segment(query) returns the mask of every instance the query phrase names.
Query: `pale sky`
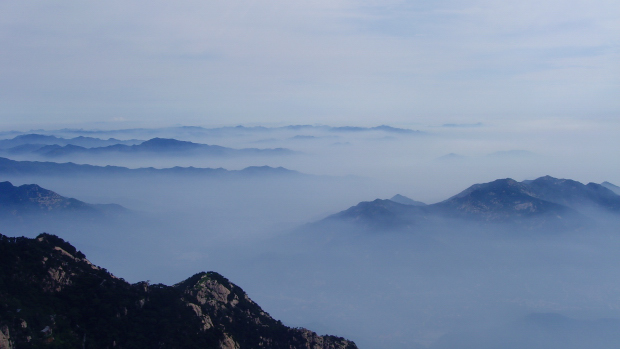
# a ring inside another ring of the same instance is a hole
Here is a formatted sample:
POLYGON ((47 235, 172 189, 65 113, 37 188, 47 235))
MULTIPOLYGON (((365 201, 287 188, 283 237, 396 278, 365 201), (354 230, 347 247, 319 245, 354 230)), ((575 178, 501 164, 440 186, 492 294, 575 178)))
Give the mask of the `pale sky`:
POLYGON ((615 119, 620 113, 620 2, 613 0, 532 0, 510 1, 467 0, 415 1, 234 1, 82 1, 0 1, 0 127, 6 129, 17 125, 72 124, 100 122, 124 122, 128 125, 165 125, 304 124, 308 123, 369 125, 388 124, 399 125, 463 123, 514 118, 537 119, 556 118, 615 119))

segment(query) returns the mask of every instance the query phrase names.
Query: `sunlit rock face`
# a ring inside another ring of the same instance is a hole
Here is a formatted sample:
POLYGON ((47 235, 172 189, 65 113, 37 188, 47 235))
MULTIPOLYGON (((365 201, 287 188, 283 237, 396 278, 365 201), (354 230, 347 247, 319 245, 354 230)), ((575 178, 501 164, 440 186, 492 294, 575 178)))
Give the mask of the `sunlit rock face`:
POLYGON ((269 348, 356 349, 355 343, 338 337, 320 336, 308 330, 288 328, 265 312, 238 287, 216 272, 199 273, 173 286, 143 282, 131 284, 90 263, 81 252, 65 241, 53 235, 43 234, 35 239, 0 237, 0 307, 0 347, 4 349, 54 343, 63 348, 81 348, 85 346, 99 348, 112 347, 220 348, 224 349, 269 348))

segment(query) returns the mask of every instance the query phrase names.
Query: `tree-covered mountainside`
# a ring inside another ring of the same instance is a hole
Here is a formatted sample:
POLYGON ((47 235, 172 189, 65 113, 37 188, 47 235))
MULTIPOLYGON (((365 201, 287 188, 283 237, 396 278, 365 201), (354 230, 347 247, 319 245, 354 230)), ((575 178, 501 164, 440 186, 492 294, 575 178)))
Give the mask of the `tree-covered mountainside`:
POLYGON ((173 286, 143 282, 131 284, 90 263, 81 252, 67 242, 53 235, 41 234, 35 239, 0 236, 0 348, 220 348, 224 349, 263 348, 351 349, 357 348, 353 342, 335 336, 320 336, 306 329, 286 327, 265 312, 245 294, 243 290, 215 272, 199 273, 173 286))

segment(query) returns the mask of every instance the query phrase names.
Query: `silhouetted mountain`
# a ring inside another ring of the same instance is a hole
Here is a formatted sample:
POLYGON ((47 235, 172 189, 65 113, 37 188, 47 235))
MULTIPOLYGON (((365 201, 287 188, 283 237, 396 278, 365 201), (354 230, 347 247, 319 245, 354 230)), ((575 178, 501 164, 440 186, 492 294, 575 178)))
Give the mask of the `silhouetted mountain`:
POLYGON ((473 185, 464 191, 442 202, 432 205, 435 212, 453 217, 479 221, 494 222, 519 222, 535 219, 559 221, 570 215, 577 215, 577 212, 563 205, 537 198, 529 189, 527 185, 510 179, 500 179, 489 183, 473 185))
POLYGON ((52 191, 44 189, 39 186, 34 184, 18 186, 13 186, 9 181, 0 182, 0 203, 3 210, 17 210, 38 211, 47 212, 59 210, 88 210, 93 209, 89 205, 78 200, 63 197, 52 191))
POLYGON ((330 131, 337 132, 353 132, 374 131, 381 131, 393 133, 408 134, 424 134, 424 132, 416 130, 397 128, 385 125, 381 125, 374 127, 357 127, 351 126, 333 127, 329 128, 330 131))
POLYGON ((399 229, 411 227, 418 224, 424 220, 424 211, 421 210, 422 206, 413 206, 399 203, 389 200, 377 199, 371 202, 362 202, 346 210, 330 216, 323 221, 328 222, 341 222, 350 223, 368 229, 399 229))
POLYGON ((617 186, 609 182, 605 181, 606 182, 601 183, 602 186, 614 192, 615 194, 620 195, 620 187, 617 186))
POLYGON ((34 151, 36 154, 47 157, 64 157, 72 155, 84 155, 93 156, 110 154, 141 155, 175 156, 186 155, 231 156, 264 155, 287 155, 296 153, 288 149, 282 148, 264 149, 252 148, 236 149, 224 147, 163 138, 154 138, 138 144, 132 145, 117 144, 103 147, 96 147, 88 148, 69 144, 64 146, 54 145, 49 145, 41 147, 34 151))
POLYGON ((61 146, 68 145, 74 145, 88 148, 93 147, 100 147, 118 144, 131 145, 140 143, 144 141, 134 139, 130 140, 121 140, 110 138, 106 140, 97 138, 81 136, 69 139, 61 138, 49 135, 33 134, 26 134, 17 136, 11 139, 0 140, 0 149, 11 149, 11 151, 18 151, 25 148, 20 147, 26 145, 42 147, 46 145, 57 145, 61 146))
POLYGON ((589 183, 586 185, 576 181, 568 179, 559 179, 548 176, 544 176, 532 181, 525 181, 523 182, 532 193, 532 195, 544 200, 560 204, 578 209, 589 207, 603 208, 612 211, 620 212, 620 197, 615 193, 601 184, 589 183))
POLYGON ((120 206, 112 204, 100 205, 89 204, 72 198, 66 198, 52 191, 42 188, 35 184, 22 185, 18 187, 13 186, 9 181, 0 182, 0 217, 11 218, 18 218, 26 216, 36 216, 45 215, 49 216, 76 213, 89 215, 93 215, 109 213, 118 213, 126 210, 120 206))
POLYGON ((520 182, 510 179, 500 179, 487 183, 473 185, 462 192, 444 201, 435 204, 423 206, 410 206, 397 203, 392 200, 377 200, 370 202, 363 202, 346 210, 326 218, 325 222, 344 222, 374 229, 382 228, 386 229, 409 228, 414 226, 440 224, 445 221, 457 219, 464 222, 490 224, 507 224, 514 227, 529 229, 577 229, 590 222, 586 216, 594 209, 603 212, 620 213, 620 197, 602 185, 591 183, 585 185, 575 181, 546 176, 533 180, 520 182))
POLYGON ((40 144, 32 144, 28 143, 30 144, 24 144, 9 148, 4 151, 7 153, 13 155, 26 154, 31 153, 35 153, 42 148, 46 147, 48 145, 40 144))
MULTIPOLYGON (((32 152, 41 156, 52 157, 58 157, 75 154, 85 154, 89 153, 89 149, 98 149, 96 148, 87 148, 80 146, 73 145, 69 144, 64 146, 56 145, 47 145, 40 148, 32 152)), ((111 148, 119 146, 117 145, 112 145, 114 146, 108 146, 111 148)), ((12 152, 14 148, 8 150, 12 152)), ((125 147, 124 145, 121 146, 125 147)))
POLYGON ((53 235, 41 234, 36 239, 0 237, 0 348, 191 348, 247 349, 262 348, 355 349, 356 345, 350 341, 335 336, 320 336, 313 332, 302 328, 289 328, 273 318, 250 299, 242 289, 215 272, 199 273, 173 286, 143 282, 131 284, 90 263, 83 254, 70 244, 53 235))
POLYGON ((150 167, 146 168, 130 169, 125 167, 109 166, 79 165, 71 162, 67 163, 44 162, 32 161, 17 161, 0 157, 0 174, 15 175, 56 176, 73 176, 94 175, 117 176, 138 176, 185 175, 219 177, 244 176, 273 176, 304 175, 296 171, 286 169, 282 167, 275 168, 267 166, 254 167, 250 167, 240 170, 228 170, 221 168, 210 168, 178 167, 159 169, 150 167))
POLYGON ((413 200, 405 196, 398 194, 389 199, 392 201, 402 204, 406 205, 419 206, 425 206, 426 204, 422 202, 413 200))
MULTIPOLYGON (((106 130, 64 129, 50 131, 45 133, 77 135, 102 137, 107 136, 111 136, 124 135, 128 137, 145 137, 149 138, 158 137, 170 137, 170 135, 184 135, 194 137, 203 137, 257 134, 266 134, 271 132, 290 131, 297 131, 302 130, 307 131, 330 132, 343 133, 375 131, 395 134, 412 135, 421 135, 426 133, 421 131, 412 129, 400 128, 384 125, 372 127, 365 127, 349 126, 335 127, 324 125, 292 125, 277 127, 251 126, 251 127, 239 125, 214 128, 207 128, 196 126, 185 126, 158 128, 138 128, 128 129, 106 130)), ((12 135, 16 133, 5 133, 12 135)), ((35 132, 45 132, 39 130, 35 132)), ((77 145, 82 144, 73 143, 77 145)))

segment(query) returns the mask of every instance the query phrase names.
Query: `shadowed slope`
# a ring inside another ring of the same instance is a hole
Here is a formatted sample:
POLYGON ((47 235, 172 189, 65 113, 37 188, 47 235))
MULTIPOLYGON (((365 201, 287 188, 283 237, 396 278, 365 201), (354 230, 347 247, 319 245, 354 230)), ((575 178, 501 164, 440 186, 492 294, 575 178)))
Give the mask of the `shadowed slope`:
POLYGON ((199 273, 172 287, 160 284, 151 285, 147 282, 131 284, 90 263, 83 254, 68 243, 53 235, 43 234, 34 239, 0 237, 0 339, 5 347, 39 347, 45 345, 57 348, 157 348, 218 348, 222 349, 263 348, 355 349, 355 343, 333 336, 320 336, 308 330, 288 328, 265 312, 238 287, 216 272, 199 273))

